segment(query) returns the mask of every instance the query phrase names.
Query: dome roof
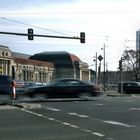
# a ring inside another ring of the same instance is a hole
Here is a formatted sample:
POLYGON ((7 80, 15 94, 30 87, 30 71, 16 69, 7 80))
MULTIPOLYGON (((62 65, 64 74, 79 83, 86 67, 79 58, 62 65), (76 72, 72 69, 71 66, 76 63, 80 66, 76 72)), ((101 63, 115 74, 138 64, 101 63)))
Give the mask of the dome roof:
POLYGON ((36 54, 30 57, 30 59, 39 60, 40 61, 51 62, 56 63, 62 61, 60 62, 65 61, 71 61, 69 62, 74 61, 81 61, 78 57, 73 54, 63 51, 55 51, 53 52, 44 52, 36 54))

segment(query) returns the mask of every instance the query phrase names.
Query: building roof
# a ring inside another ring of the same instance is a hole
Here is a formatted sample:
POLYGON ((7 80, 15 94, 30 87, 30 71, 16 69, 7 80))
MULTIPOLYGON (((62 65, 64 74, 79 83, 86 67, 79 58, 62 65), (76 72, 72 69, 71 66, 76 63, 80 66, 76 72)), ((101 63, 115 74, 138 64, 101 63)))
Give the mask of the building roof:
POLYGON ((51 68, 55 68, 54 67, 53 63, 40 61, 27 59, 23 58, 20 58, 14 57, 14 60, 16 63, 30 65, 43 66, 47 66, 51 68))
POLYGON ((22 58, 28 59, 31 55, 20 53, 16 52, 12 52, 12 55, 13 57, 22 58))
POLYGON ((55 51, 53 52, 44 52, 36 54, 30 57, 30 59, 38 60, 42 61, 46 61, 56 63, 62 61, 60 62, 65 61, 81 61, 76 55, 63 51, 55 51))

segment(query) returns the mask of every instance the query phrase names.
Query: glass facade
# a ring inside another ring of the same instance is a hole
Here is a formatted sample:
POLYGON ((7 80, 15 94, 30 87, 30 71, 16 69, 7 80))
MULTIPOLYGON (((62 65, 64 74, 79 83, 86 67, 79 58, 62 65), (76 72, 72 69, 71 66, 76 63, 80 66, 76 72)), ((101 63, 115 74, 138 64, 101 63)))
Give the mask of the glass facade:
POLYGON ((136 50, 140 50, 140 30, 138 31, 136 31, 136 50))

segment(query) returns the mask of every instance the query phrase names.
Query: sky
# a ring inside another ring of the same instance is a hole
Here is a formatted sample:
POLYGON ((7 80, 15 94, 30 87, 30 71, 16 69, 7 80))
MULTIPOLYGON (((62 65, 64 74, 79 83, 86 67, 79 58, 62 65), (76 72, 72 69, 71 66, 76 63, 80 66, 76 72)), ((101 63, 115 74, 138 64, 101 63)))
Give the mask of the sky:
MULTIPOLYGON (((80 40, 62 39, 46 38, 34 37, 33 41, 28 40, 27 36, 16 36, 6 35, 0 34, 0 44, 8 46, 12 51, 33 55, 33 54, 42 52, 47 51, 66 51, 74 54, 80 58, 80 59, 88 64, 91 69, 95 70, 95 64, 94 60, 97 52, 97 56, 105 54, 106 68, 110 71, 116 71, 118 67, 119 61, 125 49, 136 49, 136 31, 140 29, 140 7, 139 9, 140 1, 138 0, 23 0, 0 0, 0 32, 6 32, 27 33, 27 28, 33 28, 35 34, 52 35, 57 36, 80 37, 80 32, 85 32, 86 36, 86 43, 84 44, 80 43, 80 40), (105 49, 101 49, 105 46, 105 49)), ((102 61, 102 71, 103 69, 103 59, 102 61)))

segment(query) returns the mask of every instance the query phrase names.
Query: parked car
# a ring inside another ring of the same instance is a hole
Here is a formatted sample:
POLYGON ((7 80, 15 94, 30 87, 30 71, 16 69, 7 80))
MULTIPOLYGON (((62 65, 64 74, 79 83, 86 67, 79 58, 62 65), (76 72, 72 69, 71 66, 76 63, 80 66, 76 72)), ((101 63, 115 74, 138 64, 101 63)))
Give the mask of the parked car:
POLYGON ((123 82, 118 84, 118 92, 121 93, 121 87, 122 89, 122 93, 129 94, 136 94, 140 93, 140 82, 126 81, 128 82, 123 82))
POLYGON ((29 88, 26 92, 26 96, 27 95, 33 98, 37 97, 52 98, 57 98, 61 97, 68 98, 72 97, 87 98, 92 96, 96 96, 101 94, 102 93, 100 87, 96 85, 90 84, 92 83, 82 81, 75 79, 58 79, 60 80, 56 80, 50 83, 45 86, 37 87, 33 87, 29 88))
POLYGON ((7 94, 12 95, 10 94, 14 91, 13 90, 12 86, 14 81, 13 80, 10 76, 4 75, 0 75, 0 95, 4 95, 7 94))

